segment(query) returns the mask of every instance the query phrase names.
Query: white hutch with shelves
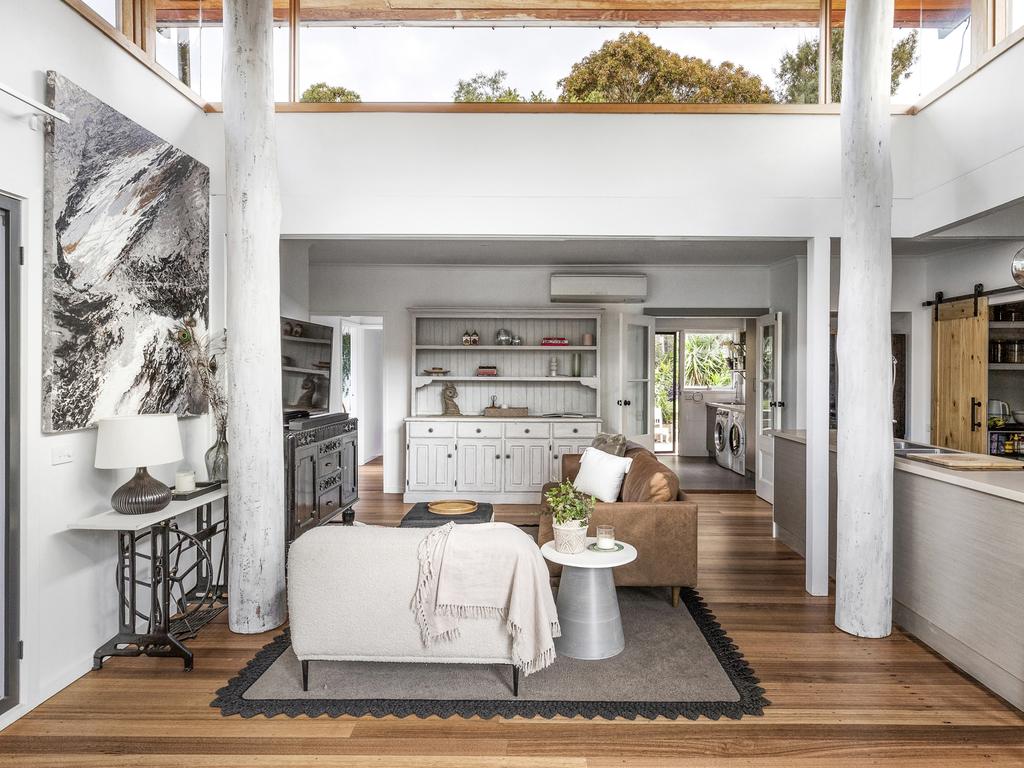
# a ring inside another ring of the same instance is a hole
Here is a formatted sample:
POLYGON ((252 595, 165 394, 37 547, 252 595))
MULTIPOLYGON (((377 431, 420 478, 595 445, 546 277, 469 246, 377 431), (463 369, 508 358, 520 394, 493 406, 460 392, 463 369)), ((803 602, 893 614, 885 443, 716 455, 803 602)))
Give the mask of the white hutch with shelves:
POLYGON ((560 479, 561 454, 583 452, 600 430, 601 311, 593 309, 412 309, 412 377, 410 415, 406 420, 406 503, 449 498, 456 494, 491 503, 537 503, 544 483, 560 479), (457 387, 460 416, 443 416, 442 389, 450 383, 457 387), (513 416, 484 416, 491 403, 508 406, 513 416), (499 329, 521 339, 518 345, 496 343, 499 329), (563 346, 542 345, 544 337, 565 338, 569 343, 563 346), (480 343, 463 345, 463 336, 475 332, 480 343), (477 375, 480 366, 494 366, 496 375, 477 375), (551 375, 553 365, 558 375, 551 375))

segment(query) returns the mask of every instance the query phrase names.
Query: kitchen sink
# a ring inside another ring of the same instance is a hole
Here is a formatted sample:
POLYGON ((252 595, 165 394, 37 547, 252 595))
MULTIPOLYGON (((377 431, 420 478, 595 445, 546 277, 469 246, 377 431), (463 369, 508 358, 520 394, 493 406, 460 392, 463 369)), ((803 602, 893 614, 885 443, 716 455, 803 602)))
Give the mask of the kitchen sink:
POLYGON ((896 457, 905 457, 911 454, 926 455, 943 455, 959 453, 960 452, 950 448, 936 447, 904 440, 896 439, 894 442, 894 453, 896 457))

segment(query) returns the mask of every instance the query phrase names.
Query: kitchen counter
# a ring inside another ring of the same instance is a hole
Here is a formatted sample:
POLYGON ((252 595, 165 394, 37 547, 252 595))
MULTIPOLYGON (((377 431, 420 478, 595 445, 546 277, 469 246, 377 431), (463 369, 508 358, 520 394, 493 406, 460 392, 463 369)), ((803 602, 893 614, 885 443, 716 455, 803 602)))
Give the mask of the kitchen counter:
POLYGON ((552 423, 565 422, 595 422, 600 423, 602 419, 595 416, 527 416, 491 417, 480 415, 468 415, 464 414, 459 416, 450 416, 434 415, 405 417, 404 422, 481 421, 501 423, 506 421, 552 423))
MULTIPOLYGON (((914 474, 1016 502, 1024 503, 1024 462, 1021 471, 1000 470, 992 471, 958 470, 896 456, 894 463, 895 470, 914 474)), ((806 436, 804 430, 774 430, 770 433, 778 438, 806 444, 806 436)), ((836 449, 836 431, 830 431, 830 451, 834 453, 836 449)))
MULTIPOLYGON (((1024 471, 960 471, 904 458, 895 458, 893 484, 893 618, 895 623, 1020 709, 1024 709, 1024 656, 1020 649, 1020 639, 1024 634, 1024 569, 1020 564, 1024 546, 1024 471)), ((775 431, 773 535, 803 556, 806 538, 806 434, 802 431, 775 431)), ((829 470, 829 573, 835 572, 837 503, 835 435, 833 431, 829 470)))

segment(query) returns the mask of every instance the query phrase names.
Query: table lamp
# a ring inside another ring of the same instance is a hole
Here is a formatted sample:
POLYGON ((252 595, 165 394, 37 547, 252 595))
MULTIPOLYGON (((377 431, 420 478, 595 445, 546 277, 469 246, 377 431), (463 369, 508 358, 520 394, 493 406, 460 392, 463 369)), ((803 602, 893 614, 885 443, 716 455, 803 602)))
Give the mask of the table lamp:
POLYGON ((111 498, 112 508, 119 513, 133 515, 152 513, 163 509, 171 502, 171 492, 168 486, 149 475, 146 467, 180 461, 183 455, 176 414, 152 414, 110 417, 99 419, 94 467, 102 469, 120 469, 136 467, 134 476, 114 492, 111 498))

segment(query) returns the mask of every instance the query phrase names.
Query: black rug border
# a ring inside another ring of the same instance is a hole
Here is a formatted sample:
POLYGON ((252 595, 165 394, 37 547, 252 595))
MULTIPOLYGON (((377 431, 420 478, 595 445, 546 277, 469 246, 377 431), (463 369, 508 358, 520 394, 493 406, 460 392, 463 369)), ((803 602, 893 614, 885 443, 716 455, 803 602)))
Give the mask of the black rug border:
POLYGON ((319 717, 324 715, 334 718, 342 716, 405 717, 479 717, 483 719, 522 717, 528 718, 581 717, 589 719, 654 719, 659 718, 695 720, 702 716, 715 720, 722 718, 737 720, 745 716, 763 716, 765 706, 771 704, 749 664, 695 589, 682 588, 681 599, 739 695, 739 701, 667 702, 620 701, 457 700, 355 699, 272 699, 246 700, 244 694, 290 645, 290 636, 287 630, 263 647, 227 685, 218 690, 211 707, 220 709, 223 716, 239 715, 244 718, 259 716, 274 717, 279 715, 319 717))

